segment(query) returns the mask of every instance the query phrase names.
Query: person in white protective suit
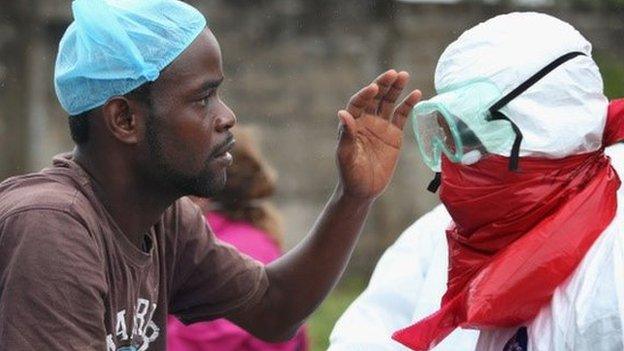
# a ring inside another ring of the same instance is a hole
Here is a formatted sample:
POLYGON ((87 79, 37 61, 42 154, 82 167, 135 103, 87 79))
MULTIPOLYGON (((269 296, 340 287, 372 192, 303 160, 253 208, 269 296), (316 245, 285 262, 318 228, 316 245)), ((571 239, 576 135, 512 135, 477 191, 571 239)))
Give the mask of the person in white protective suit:
MULTIPOLYGON (((405 230, 391 247, 387 249, 377 264, 367 287, 342 315, 335 326, 330 337, 331 345, 327 351, 353 351, 357 350, 382 351, 400 351, 409 349, 391 339, 393 333, 404 326, 417 321, 436 310, 446 287, 446 274, 448 266, 448 246, 442 234, 452 219, 442 204, 437 206, 420 218, 405 230)), ((479 336, 479 330, 458 329, 433 349, 440 351, 475 350, 479 336)), ((612 163, 618 174, 624 174, 624 144, 617 144, 606 149, 606 154, 610 156, 612 163)), ((624 237, 611 238, 618 243, 614 250, 620 250, 624 243, 624 237)), ((622 333, 620 322, 613 325, 614 333, 622 333)), ((624 194, 621 187, 618 192, 618 202, 622 202, 624 194)))
POLYGON ((624 139, 624 100, 614 101, 609 108, 599 71, 591 57, 591 45, 570 25, 547 15, 534 13, 516 13, 496 17, 467 31, 444 51, 435 72, 437 96, 416 106, 412 114, 415 131, 424 160, 439 176, 442 204, 413 224, 382 257, 367 288, 342 316, 332 331, 330 351, 357 350, 624 350, 624 265, 623 210, 617 207, 616 191, 621 183, 613 168, 624 173, 624 145, 606 147, 624 139))

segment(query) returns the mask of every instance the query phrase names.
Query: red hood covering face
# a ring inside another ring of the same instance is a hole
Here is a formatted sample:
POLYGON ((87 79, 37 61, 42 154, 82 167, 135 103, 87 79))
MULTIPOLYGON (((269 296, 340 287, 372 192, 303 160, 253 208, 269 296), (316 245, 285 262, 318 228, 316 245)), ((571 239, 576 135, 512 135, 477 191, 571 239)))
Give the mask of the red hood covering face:
MULTIPOLYGON (((443 297, 440 310, 411 326, 395 333, 394 339, 415 350, 429 350, 441 341, 457 327, 485 329, 490 328, 518 326, 533 319, 544 305, 549 302, 555 289, 574 271, 594 242, 614 218, 617 206, 616 194, 620 181, 603 150, 556 160, 524 157, 520 159, 520 171, 514 172, 508 171, 508 157, 491 156, 471 166, 455 164, 443 158, 440 198, 454 220, 446 233, 449 249, 449 271, 447 291, 443 297)), ((608 145, 624 139, 624 99, 611 104, 603 144, 608 145)))
MULTIPOLYGON (((447 160, 443 161, 442 184, 440 197, 454 221, 446 233, 449 247, 449 278, 448 289, 443 299, 443 303, 449 300, 460 292, 478 272, 503 250, 534 229, 541 227, 546 219, 562 217, 560 213, 570 201, 579 196, 587 186, 595 186, 599 189, 610 189, 614 195, 619 185, 617 176, 610 166, 608 158, 600 151, 592 154, 575 156, 559 160, 547 161, 536 159, 521 159, 522 167, 520 173, 507 170, 508 158, 493 156, 471 167, 465 167, 452 163, 447 160), (597 181, 598 177, 608 177, 606 182, 597 181)), ((609 224, 615 213, 613 208, 613 212, 599 228, 597 235, 609 224)), ((590 223, 594 218, 595 212, 587 212, 587 219, 590 223)), ((569 219, 565 217, 566 223, 560 223, 568 227, 569 219)), ((506 267, 513 262, 503 262, 506 267)), ((524 266, 529 262, 517 262, 524 266)), ((572 242, 563 236, 566 243, 572 242)), ((576 228, 567 228, 573 232, 576 228)), ((566 249, 562 246, 562 253, 566 249)), ((520 246, 513 249, 520 250, 520 246)))

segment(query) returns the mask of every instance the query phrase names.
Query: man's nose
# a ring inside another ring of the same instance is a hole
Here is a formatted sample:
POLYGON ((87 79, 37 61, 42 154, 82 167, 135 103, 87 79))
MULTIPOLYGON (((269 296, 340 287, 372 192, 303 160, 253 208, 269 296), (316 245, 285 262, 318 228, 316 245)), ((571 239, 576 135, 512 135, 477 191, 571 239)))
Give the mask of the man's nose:
POLYGON ((220 102, 222 106, 222 110, 219 115, 216 125, 217 130, 221 132, 226 131, 233 127, 237 123, 237 119, 233 111, 222 101, 220 102))

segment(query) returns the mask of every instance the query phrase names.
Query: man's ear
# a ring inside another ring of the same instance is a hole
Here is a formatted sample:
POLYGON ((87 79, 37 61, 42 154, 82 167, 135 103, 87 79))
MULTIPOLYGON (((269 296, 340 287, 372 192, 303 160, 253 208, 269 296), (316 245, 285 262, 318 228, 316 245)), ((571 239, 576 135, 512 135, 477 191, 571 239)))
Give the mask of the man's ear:
POLYGON ((136 144, 139 139, 139 126, 138 119, 145 117, 141 115, 147 112, 143 109, 137 101, 133 101, 122 96, 116 96, 108 100, 102 108, 102 113, 104 121, 108 129, 115 138, 125 144, 136 144))

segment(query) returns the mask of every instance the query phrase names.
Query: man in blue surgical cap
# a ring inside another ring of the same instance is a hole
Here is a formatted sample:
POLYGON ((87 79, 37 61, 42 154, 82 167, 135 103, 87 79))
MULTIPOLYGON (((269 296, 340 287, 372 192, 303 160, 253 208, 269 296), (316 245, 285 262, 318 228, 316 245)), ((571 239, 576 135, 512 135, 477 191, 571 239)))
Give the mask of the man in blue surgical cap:
POLYGON ((55 71, 55 88, 61 104, 69 115, 70 131, 76 146, 73 152, 55 157, 52 167, 33 174, 15 177, 0 184, 0 350, 165 350, 166 314, 173 313, 186 323, 225 317, 261 338, 275 341, 287 339, 320 303, 342 273, 370 207, 389 182, 396 166, 406 115, 421 95, 412 91, 396 109, 395 103, 408 81, 408 73, 389 70, 351 97, 345 109, 338 112, 340 131, 337 150, 339 181, 323 212, 305 240, 284 257, 265 267, 216 241, 198 209, 184 195, 209 197, 222 189, 234 139, 229 129, 237 122, 233 112, 220 100, 218 92, 223 76, 220 48, 202 15, 189 5, 173 0, 77 0, 72 3, 74 20, 61 40, 55 71))

